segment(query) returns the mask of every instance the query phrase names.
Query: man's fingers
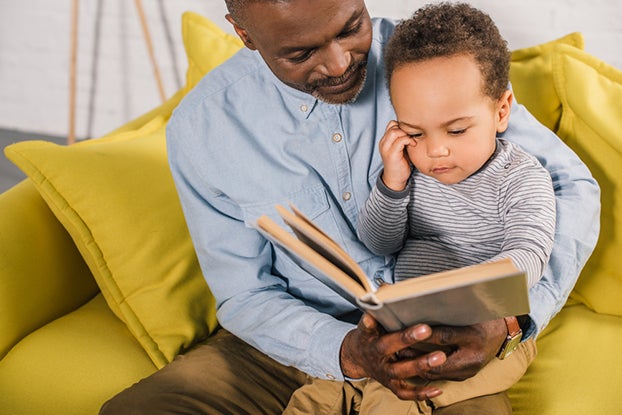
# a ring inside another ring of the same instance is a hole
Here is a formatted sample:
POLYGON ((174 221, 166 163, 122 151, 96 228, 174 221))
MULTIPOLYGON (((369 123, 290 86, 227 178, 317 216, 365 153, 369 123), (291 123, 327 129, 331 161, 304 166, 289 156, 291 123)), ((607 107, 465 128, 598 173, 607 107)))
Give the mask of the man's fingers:
POLYGON ((391 381, 392 389, 397 396, 405 400, 424 400, 433 398, 442 394, 442 390, 436 386, 430 385, 428 380, 416 375, 413 375, 407 378, 395 378, 391 381))
POLYGON ((441 365, 431 365, 429 370, 427 370, 423 376, 431 380, 447 379, 461 381, 473 376, 494 356, 494 352, 488 351, 489 346, 481 332, 474 327, 447 327, 439 326, 434 328, 433 333, 426 342, 440 346, 450 346, 454 351, 449 354, 446 361, 441 365))
POLYGON ((389 356, 394 355, 403 350, 415 346, 417 343, 426 341, 433 332, 429 325, 421 324, 407 328, 401 331, 390 333, 384 333, 384 331, 374 318, 366 312, 359 321, 358 328, 359 331, 370 337, 378 337, 375 346, 376 351, 383 356, 389 356))
POLYGON ((359 329, 366 333, 377 333, 378 329, 378 325, 376 320, 370 315, 366 313, 365 313, 359 321, 359 329))
POLYGON ((418 357, 413 359, 398 361, 392 364, 392 376, 396 378, 401 378, 401 379, 414 376, 413 374, 423 378, 429 380, 428 374, 440 368, 447 360, 447 356, 442 351, 436 351, 418 357))
POLYGON ((380 352, 385 355, 392 355, 397 353, 404 349, 414 346, 418 343, 426 340, 431 335, 432 331, 428 325, 420 324, 403 330, 398 332, 390 333, 383 336, 379 341, 377 346, 379 351, 380 352))

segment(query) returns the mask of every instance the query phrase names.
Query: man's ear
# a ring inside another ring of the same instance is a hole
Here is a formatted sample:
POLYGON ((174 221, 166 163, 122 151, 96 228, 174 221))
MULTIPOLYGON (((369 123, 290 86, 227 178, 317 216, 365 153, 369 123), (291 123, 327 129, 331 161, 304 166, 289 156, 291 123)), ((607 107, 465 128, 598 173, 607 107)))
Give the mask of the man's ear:
POLYGON ((508 126, 512 103, 513 103, 513 92, 508 89, 502 95, 497 102, 496 106, 497 122, 497 132, 500 133, 504 132, 508 126))
POLYGON ((246 47, 252 50, 256 50, 256 48, 246 29, 242 28, 233 18, 230 14, 226 14, 225 18, 231 23, 235 31, 246 47))

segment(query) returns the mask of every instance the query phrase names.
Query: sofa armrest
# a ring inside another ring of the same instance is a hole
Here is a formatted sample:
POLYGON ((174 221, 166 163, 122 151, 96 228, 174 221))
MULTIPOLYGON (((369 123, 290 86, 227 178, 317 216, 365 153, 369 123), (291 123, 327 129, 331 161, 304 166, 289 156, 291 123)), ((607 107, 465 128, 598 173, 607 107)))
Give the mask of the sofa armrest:
POLYGON ((0 360, 18 342, 28 334, 85 303, 99 291, 91 274, 69 235, 55 217, 29 180, 24 181, 0 195, 0 278, 0 360))

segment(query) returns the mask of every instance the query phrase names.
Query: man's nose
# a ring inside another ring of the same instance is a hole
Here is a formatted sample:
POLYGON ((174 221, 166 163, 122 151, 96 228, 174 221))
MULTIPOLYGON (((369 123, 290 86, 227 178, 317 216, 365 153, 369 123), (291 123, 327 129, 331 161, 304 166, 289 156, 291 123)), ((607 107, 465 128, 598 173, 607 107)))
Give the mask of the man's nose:
POLYGON ((338 77, 343 75, 349 67, 351 63, 351 53, 340 42, 334 41, 327 46, 325 52, 323 62, 324 75, 331 77, 338 77))

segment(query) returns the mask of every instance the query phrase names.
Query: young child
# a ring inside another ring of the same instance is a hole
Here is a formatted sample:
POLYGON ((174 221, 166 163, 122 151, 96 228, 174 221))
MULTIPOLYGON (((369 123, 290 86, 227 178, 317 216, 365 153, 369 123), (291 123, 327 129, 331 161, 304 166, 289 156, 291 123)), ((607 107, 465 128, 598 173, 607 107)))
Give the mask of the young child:
POLYGON ((509 88, 509 50, 493 23, 486 15, 464 4, 441 4, 424 8, 399 26, 388 44, 385 55, 386 75, 397 120, 390 123, 379 144, 384 168, 359 218, 359 236, 369 249, 378 254, 398 254, 395 273, 396 280, 502 258, 511 258, 517 267, 527 272, 530 287, 541 277, 552 248, 555 225, 555 199, 550 176, 535 158, 511 143, 496 137, 507 129, 513 96, 509 88))
MULTIPOLYGON (((365 245, 376 254, 397 255, 395 274, 397 280, 503 258, 511 258, 518 268, 526 271, 530 287, 540 279, 552 249, 555 229, 555 199, 550 176, 535 158, 498 136, 507 129, 513 96, 509 86, 510 51, 490 17, 468 5, 442 3, 424 7, 397 27, 385 51, 386 77, 397 120, 390 122, 378 146, 385 167, 359 217, 358 234, 365 245)), ((524 373, 532 358, 525 356, 515 357, 514 362, 495 360, 484 369, 488 378, 508 387, 524 373)), ((463 383, 445 384, 439 388, 445 391, 455 387, 471 388, 475 397, 486 393, 486 377, 477 376, 463 383)))

